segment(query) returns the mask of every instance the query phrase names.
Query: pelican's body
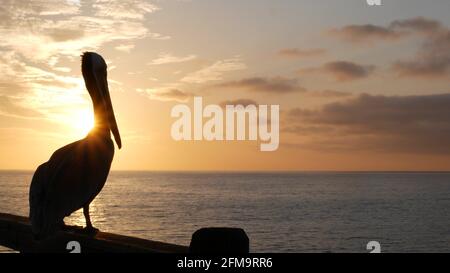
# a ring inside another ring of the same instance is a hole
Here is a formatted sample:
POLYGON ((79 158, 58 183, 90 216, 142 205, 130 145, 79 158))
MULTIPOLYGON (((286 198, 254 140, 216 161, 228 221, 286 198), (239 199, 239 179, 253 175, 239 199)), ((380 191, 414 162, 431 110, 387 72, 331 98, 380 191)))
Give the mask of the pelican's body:
POLYGON ((111 130, 120 149, 121 142, 109 94, 106 77, 106 64, 101 56, 95 53, 85 53, 82 57, 82 71, 86 86, 93 101, 95 121, 94 127, 85 138, 65 146, 55 151, 49 160, 38 167, 31 182, 29 199, 30 203, 30 219, 33 232, 37 238, 44 238, 50 235, 63 224, 63 219, 82 207, 86 220, 86 228, 94 231, 89 214, 89 205, 102 189, 106 181, 114 155, 114 144, 110 135, 111 130))

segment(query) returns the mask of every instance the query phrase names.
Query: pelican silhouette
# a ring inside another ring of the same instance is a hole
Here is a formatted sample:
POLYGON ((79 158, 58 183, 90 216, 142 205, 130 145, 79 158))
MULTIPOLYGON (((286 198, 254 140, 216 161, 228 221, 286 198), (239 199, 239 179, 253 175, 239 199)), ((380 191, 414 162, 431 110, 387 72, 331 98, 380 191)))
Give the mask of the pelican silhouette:
POLYGON ((68 216, 75 211, 82 208, 86 221, 86 231, 91 232, 96 231, 91 222, 89 212, 89 205, 103 188, 109 173, 114 154, 114 144, 109 133, 111 132, 120 150, 121 140, 110 97, 107 81, 107 66, 104 60, 98 53, 86 52, 81 57, 83 78, 93 103, 95 123, 93 128, 85 138, 67 145, 55 151, 49 160, 38 167, 32 179, 29 195, 30 219, 33 233, 37 239, 44 239, 52 234, 59 228, 64 227, 64 217, 68 216))

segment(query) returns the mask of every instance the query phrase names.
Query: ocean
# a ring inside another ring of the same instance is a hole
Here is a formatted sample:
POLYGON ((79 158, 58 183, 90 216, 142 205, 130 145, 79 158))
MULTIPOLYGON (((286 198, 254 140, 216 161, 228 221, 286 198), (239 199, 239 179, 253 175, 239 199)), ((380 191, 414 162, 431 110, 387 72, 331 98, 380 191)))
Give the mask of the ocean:
MULTIPOLYGON (((366 248, 368 241, 379 241, 382 252, 450 252, 450 173, 349 173, 327 172, 265 173, 176 172, 111 172, 104 189, 91 205, 91 215, 94 226, 104 231, 185 245, 189 245, 192 233, 201 227, 241 227, 249 235, 251 252, 369 252, 366 248)), ((28 215, 28 190, 33 172, 0 171, 0 212, 24 215, 28 215)), ((67 224, 84 225, 84 218, 80 210, 65 219, 67 224)))

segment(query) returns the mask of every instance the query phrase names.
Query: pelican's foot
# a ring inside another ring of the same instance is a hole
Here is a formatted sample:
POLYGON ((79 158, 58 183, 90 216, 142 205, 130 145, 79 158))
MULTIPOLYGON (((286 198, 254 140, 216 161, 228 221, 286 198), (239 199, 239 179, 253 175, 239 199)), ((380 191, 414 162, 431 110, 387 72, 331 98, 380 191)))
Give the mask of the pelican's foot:
POLYGON ((68 225, 63 222, 62 221, 59 225, 60 230, 63 231, 73 231, 80 230, 82 227, 74 225, 68 225))
POLYGON ((64 223, 66 222, 62 221, 59 225, 60 230, 64 231, 68 231, 74 228, 72 227, 74 226, 71 226, 64 223))
POLYGON ((95 234, 99 232, 99 229, 96 228, 92 226, 86 226, 83 230, 84 233, 89 234, 95 234))

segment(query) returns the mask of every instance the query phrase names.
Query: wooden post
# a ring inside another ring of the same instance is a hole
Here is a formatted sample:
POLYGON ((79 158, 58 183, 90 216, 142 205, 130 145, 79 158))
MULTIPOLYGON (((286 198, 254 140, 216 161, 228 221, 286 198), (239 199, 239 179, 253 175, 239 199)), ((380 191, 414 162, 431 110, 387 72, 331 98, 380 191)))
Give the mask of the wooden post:
POLYGON ((222 254, 226 253, 235 254, 244 254, 249 253, 249 239, 247 235, 243 229, 237 228, 203 228, 198 230, 193 234, 189 250, 191 253, 200 254, 222 254))

